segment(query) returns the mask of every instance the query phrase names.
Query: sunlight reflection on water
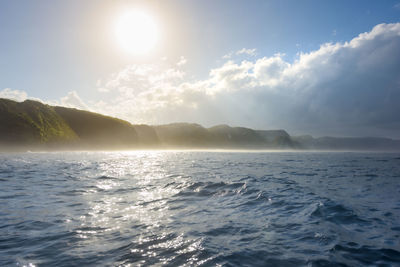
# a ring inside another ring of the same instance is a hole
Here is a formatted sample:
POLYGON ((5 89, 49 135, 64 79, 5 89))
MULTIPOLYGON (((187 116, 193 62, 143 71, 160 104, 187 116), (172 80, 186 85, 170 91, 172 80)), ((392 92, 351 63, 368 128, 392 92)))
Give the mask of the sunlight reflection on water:
POLYGON ((298 266, 329 263, 334 264, 360 265, 360 257, 369 257, 368 264, 385 263, 391 264, 399 261, 400 186, 397 182, 400 172, 397 154, 375 154, 371 155, 342 153, 235 153, 159 151, 139 151, 135 152, 109 152, 40 153, 32 155, 17 154, 1 158, 2 176, 0 198, 5 204, 0 207, 0 247, 0 265, 28 264, 58 266, 83 265, 87 266, 104 265, 169 265, 173 266, 260 265, 264 264, 298 266))

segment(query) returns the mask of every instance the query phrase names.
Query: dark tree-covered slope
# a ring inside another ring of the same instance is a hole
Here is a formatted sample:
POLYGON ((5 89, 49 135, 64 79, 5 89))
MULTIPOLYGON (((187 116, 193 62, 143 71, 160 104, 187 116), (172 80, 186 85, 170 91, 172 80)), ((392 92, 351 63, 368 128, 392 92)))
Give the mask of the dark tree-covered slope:
POLYGON ((138 145, 138 136, 134 126, 128 122, 118 119, 92 112, 69 108, 61 107, 54 107, 55 110, 67 123, 80 139, 82 145, 92 148, 123 148, 125 147, 132 148, 138 145))
POLYGON ((6 99, 0 99, 0 148, 15 148, 24 147, 30 149, 87 149, 125 149, 136 148, 139 142, 137 133, 134 126, 128 122, 118 119, 91 112, 69 108, 61 107, 54 107, 37 101, 27 100, 23 102, 18 102, 6 99))
POLYGON ((91 149, 99 150, 108 149, 153 149, 176 148, 212 149, 216 148, 229 149, 300 149, 333 150, 400 150, 400 141, 386 138, 349 138, 300 136, 295 137, 291 136, 284 130, 257 130, 241 127, 231 127, 227 125, 218 125, 210 128, 206 128, 198 124, 188 123, 175 123, 155 126, 143 125, 135 125, 123 120, 87 111, 44 104, 38 101, 28 100, 21 102, 0 98, 0 151, 13 149, 22 150, 32 149, 36 150, 59 149, 70 149, 74 150, 91 149))
POLYGON ((52 106, 46 105, 36 101, 27 100, 21 103, 6 99, 0 99, 0 142, 1 146, 29 145, 44 144, 63 144, 75 142, 79 139, 75 132, 74 132, 60 115, 56 112, 52 106))

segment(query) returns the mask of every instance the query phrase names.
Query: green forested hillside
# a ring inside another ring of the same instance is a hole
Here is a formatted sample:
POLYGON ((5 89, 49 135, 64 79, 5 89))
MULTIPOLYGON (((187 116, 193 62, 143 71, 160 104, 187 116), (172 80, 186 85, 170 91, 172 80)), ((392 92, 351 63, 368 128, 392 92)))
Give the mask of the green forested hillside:
POLYGON ((62 144, 75 142, 79 139, 77 135, 54 109, 53 107, 31 100, 27 100, 21 103, 6 99, 0 99, 0 145, 4 146, 25 145, 52 144, 62 144))
POLYGON ((96 113, 76 109, 61 107, 54 107, 54 109, 76 134, 79 137, 81 145, 88 148, 94 148, 98 149, 105 148, 115 149, 128 148, 132 148, 136 146, 138 142, 138 136, 134 126, 128 122, 118 119, 96 113))
POLYGON ((168 147, 172 147, 207 148, 219 148, 252 149, 273 149, 281 147, 289 148, 294 147, 294 143, 286 132, 281 130, 277 131, 259 131, 248 128, 240 127, 231 127, 227 125, 219 125, 209 128, 205 128, 199 124, 187 123, 172 123, 172 124, 153 126, 162 144, 168 147), (275 138, 266 138, 272 136, 275 138))
POLYGON ((227 125, 218 125, 213 127, 209 128, 209 131, 212 135, 215 144, 220 144, 225 147, 240 147, 244 146, 255 147, 262 145, 265 147, 272 145, 268 142, 254 130, 252 129, 241 127, 231 127, 227 125))
POLYGON ((70 108, 60 107, 55 107, 41 103, 37 101, 27 100, 23 102, 17 102, 6 99, 0 99, 0 148, 26 147, 30 149, 55 149, 59 148, 66 149, 127 149, 136 147, 138 143, 138 137, 134 126, 125 121, 95 113, 70 108))
POLYGON ((18 102, 7 99, 0 99, 0 150, 13 148, 34 149, 94 149, 98 150, 103 149, 174 148, 224 148, 263 149, 284 147, 291 148, 293 144, 288 134, 283 131, 257 131, 247 128, 224 125, 215 126, 207 129, 198 124, 188 123, 176 123, 156 126, 142 125, 133 125, 126 121, 92 112, 70 108, 47 105, 37 101, 29 100, 18 102))
POLYGON ((188 123, 172 123, 172 124, 153 126, 160 140, 165 146, 172 147, 176 146, 177 147, 210 147, 210 134, 207 129, 198 124, 188 123))
POLYGON ((50 150, 67 149, 75 150, 154 149, 184 148, 203 149, 214 148, 231 149, 303 149, 326 150, 400 150, 400 141, 386 138, 348 138, 300 136, 295 137, 291 136, 284 130, 257 130, 241 127, 233 127, 226 125, 218 125, 210 128, 206 128, 198 124, 190 123, 175 123, 155 126, 143 125, 135 125, 123 120, 87 111, 44 104, 38 101, 28 100, 21 102, 0 98, 0 151, 17 150, 50 150))

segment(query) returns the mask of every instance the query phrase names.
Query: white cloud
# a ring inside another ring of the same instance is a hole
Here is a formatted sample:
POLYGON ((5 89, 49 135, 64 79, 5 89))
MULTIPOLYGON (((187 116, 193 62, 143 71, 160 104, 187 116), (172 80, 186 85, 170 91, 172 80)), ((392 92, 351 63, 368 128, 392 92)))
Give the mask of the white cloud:
POLYGON ((237 55, 245 54, 251 56, 256 56, 256 50, 255 48, 251 49, 242 48, 242 49, 237 51, 236 54, 237 55))
POLYGON ((243 55, 247 55, 253 57, 257 55, 256 50, 255 48, 251 49, 243 48, 235 52, 231 52, 223 56, 222 59, 231 59, 235 54, 236 56, 243 55))
MULTIPOLYGON (((132 65, 111 76, 106 83, 106 89, 116 96, 111 100, 100 103, 96 106, 97 110, 127 119, 133 122, 156 123, 164 123, 176 121, 190 121, 210 125, 220 123, 227 123, 258 128, 284 128, 294 133, 302 133, 345 135, 390 135, 399 137, 400 121, 397 114, 400 114, 400 41, 400 23, 396 24, 381 24, 345 43, 325 43, 318 50, 300 54, 294 62, 285 62, 283 54, 238 62, 230 60, 219 67, 211 70, 208 79, 192 82, 187 82, 183 71, 167 65, 132 65)), ((236 53, 253 55, 255 50, 243 49, 236 53)))
MULTIPOLYGON (((298 58, 292 62, 285 61, 284 54, 276 54, 270 57, 263 57, 240 61, 228 60, 217 68, 212 69, 206 79, 194 81, 186 81, 186 74, 182 69, 185 58, 180 58, 181 64, 170 64, 166 61, 161 61, 157 64, 137 65, 130 65, 104 79, 98 81, 97 86, 104 97, 102 101, 85 103, 74 90, 58 100, 42 101, 46 103, 96 111, 129 120, 134 123, 143 123, 156 124, 180 121, 196 122, 208 126, 225 123, 262 129, 277 128, 287 129, 290 133, 310 133, 316 135, 379 135, 400 138, 400 49, 400 23, 376 25, 370 32, 363 33, 345 43, 325 43, 317 50, 306 53, 299 53, 298 58)), ((23 91, 7 88, 0 91, 0 97, 22 101, 30 97, 23 91)))
POLYGON ((61 98, 59 102, 61 106, 63 106, 73 108, 88 110, 89 109, 88 107, 79 96, 76 91, 71 91, 65 96, 61 98))
POLYGON ((179 62, 178 60, 177 66, 180 67, 186 64, 187 63, 187 59, 185 57, 181 56, 179 62))
POLYGON ((27 92, 19 90, 13 90, 9 88, 6 88, 0 91, 0 98, 5 98, 14 100, 20 102, 24 101, 28 99, 38 101, 46 104, 53 105, 62 106, 81 109, 89 110, 89 108, 79 96, 76 91, 72 91, 67 94, 66 96, 62 97, 58 100, 45 100, 28 96, 27 92))
POLYGON ((233 55, 233 52, 231 52, 227 54, 222 57, 222 59, 231 59, 233 55))
POLYGON ((148 123, 157 122, 157 113, 165 109, 169 109, 184 105, 191 105, 182 100, 183 96, 182 90, 184 83, 185 72, 176 68, 172 65, 168 65, 166 61, 159 64, 130 65, 111 75, 107 81, 101 84, 101 90, 106 92, 110 96, 109 100, 97 102, 90 107, 97 111, 105 113, 109 115, 116 116, 129 120, 135 123, 148 123))
POLYGON ((11 88, 6 88, 0 91, 0 98, 6 98, 11 99, 17 101, 23 101, 27 99, 28 97, 27 93, 23 91, 10 89, 11 88))
MULTIPOLYGON (((316 135, 388 136, 400 138, 400 48, 400 23, 376 25, 370 32, 363 33, 345 43, 328 43, 321 45, 319 49, 306 53, 299 53, 297 59, 291 62, 285 60, 284 54, 278 54, 268 57, 261 57, 243 61, 227 60, 217 68, 211 69, 208 78, 189 82, 182 67, 168 61, 161 61, 157 64, 133 64, 126 67, 104 79, 98 80, 97 88, 102 91, 103 101, 84 103, 75 90, 56 101, 45 101, 47 103, 92 110, 125 119, 135 123, 160 124, 181 121, 194 122, 209 126, 224 123, 262 129, 284 128, 293 134, 300 133, 308 133, 316 135)), ((0 92, 0 97, 14 98, 20 101, 29 97, 24 91, 5 89, 0 92)))

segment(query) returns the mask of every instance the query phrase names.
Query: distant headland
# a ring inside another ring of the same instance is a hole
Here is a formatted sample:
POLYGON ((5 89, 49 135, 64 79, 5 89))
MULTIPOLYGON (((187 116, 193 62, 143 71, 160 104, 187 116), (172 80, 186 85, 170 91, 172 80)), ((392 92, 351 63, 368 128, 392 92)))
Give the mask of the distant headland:
POLYGON ((227 125, 219 125, 209 128, 193 123, 174 123, 163 125, 136 125, 123 120, 87 111, 57 106, 51 106, 37 101, 29 100, 21 102, 0 98, 0 151, 53 150, 122 150, 145 149, 242 149, 265 150, 365 150, 400 151, 400 140, 372 137, 348 138, 328 137, 314 138, 310 136, 291 136, 284 130, 257 130, 241 127, 231 127, 227 125))

